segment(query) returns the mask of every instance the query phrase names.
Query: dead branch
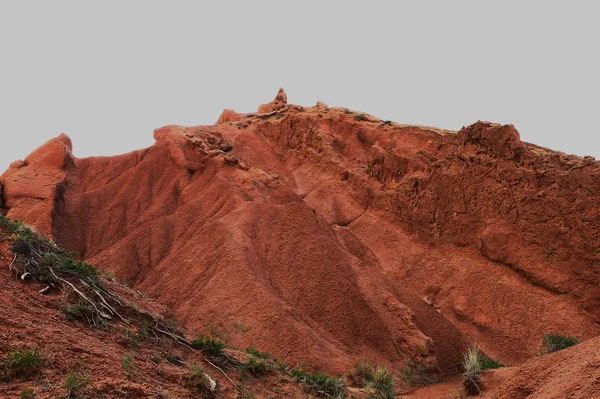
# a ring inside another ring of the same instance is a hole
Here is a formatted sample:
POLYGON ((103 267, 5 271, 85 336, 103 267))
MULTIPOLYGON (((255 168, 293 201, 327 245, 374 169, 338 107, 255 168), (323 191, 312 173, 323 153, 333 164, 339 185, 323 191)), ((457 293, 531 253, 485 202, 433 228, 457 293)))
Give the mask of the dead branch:
POLYGON ((238 392, 243 393, 242 389, 229 377, 225 371, 213 363, 209 360, 199 351, 195 349, 191 346, 191 343, 184 338, 178 336, 165 330, 160 329, 158 326, 163 326, 155 320, 157 326, 154 328, 158 331, 173 338, 176 342, 196 353, 200 355, 208 364, 217 370, 224 375, 227 380, 233 385, 238 392))
POLYGON ((107 310, 113 314, 117 315, 122 321, 128 325, 131 325, 130 321, 126 319, 121 315, 112 307, 111 307, 101 294, 95 289, 91 287, 82 279, 80 279, 81 283, 83 284, 92 290, 99 298, 101 302, 101 306, 105 307, 107 310))
POLYGON ((111 316, 99 310, 95 303, 73 285, 73 284, 66 280, 57 276, 51 267, 49 267, 49 269, 52 274, 56 279, 69 286, 75 292, 85 300, 91 304, 97 313, 99 315, 104 318, 111 320, 111 316))
MULTIPOLYGON (((9 271, 9 278, 13 277, 12 276, 13 270, 14 270, 12 266, 17 258, 17 254, 15 254, 11 263, 10 263, 8 267, 9 271)), ((18 273, 17 274, 18 276, 18 273)))

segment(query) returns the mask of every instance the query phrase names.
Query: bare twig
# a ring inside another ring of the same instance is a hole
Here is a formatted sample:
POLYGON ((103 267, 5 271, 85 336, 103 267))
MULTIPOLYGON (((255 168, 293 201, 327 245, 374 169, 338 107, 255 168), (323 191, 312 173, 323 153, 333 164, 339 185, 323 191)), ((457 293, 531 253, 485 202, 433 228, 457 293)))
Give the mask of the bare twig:
POLYGON ((85 300, 91 304, 97 313, 100 316, 109 320, 113 318, 109 315, 99 310, 95 303, 73 285, 73 284, 66 280, 57 276, 51 267, 49 269, 52 274, 56 279, 69 286, 75 292, 85 300))
MULTIPOLYGON (((13 270, 14 270, 12 266, 17 258, 17 254, 15 254, 11 263, 10 263, 8 267, 9 271, 9 280, 11 276, 12 277, 13 270)), ((17 274, 18 276, 18 273, 17 274)))
POLYGON ((101 306, 105 307, 107 310, 113 314, 117 315, 122 321, 128 325, 131 325, 130 321, 126 319, 121 315, 112 307, 111 307, 100 293, 95 289, 91 287, 82 279, 80 279, 81 283, 83 284, 92 290, 99 297, 101 302, 101 306))
POLYGON ((243 393, 242 389, 229 377, 225 371, 206 358, 201 352, 197 350, 192 347, 190 342, 185 339, 158 327, 161 324, 155 320, 157 325, 155 328, 155 330, 171 337, 177 342, 183 346, 198 354, 211 366, 217 370, 224 375, 227 380, 233 385, 238 392, 243 393))

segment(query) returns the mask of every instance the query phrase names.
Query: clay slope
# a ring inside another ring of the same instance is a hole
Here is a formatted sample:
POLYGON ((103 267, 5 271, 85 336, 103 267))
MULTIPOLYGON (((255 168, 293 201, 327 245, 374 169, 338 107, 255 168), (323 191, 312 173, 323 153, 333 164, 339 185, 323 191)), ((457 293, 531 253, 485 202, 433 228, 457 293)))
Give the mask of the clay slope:
POLYGON ((596 337, 581 344, 568 349, 534 359, 517 368, 506 370, 501 370, 494 372, 502 376, 495 376, 489 379, 501 379, 497 386, 484 394, 481 398, 498 399, 560 399, 564 398, 581 399, 600 398, 600 337, 596 337))
MULTIPOLYGON (((168 309, 139 292, 99 277, 104 295, 117 296, 123 306, 117 310, 126 317, 127 323, 117 318, 105 320, 103 325, 89 325, 89 315, 65 313, 64 309, 75 309, 79 297, 66 286, 42 284, 30 275, 22 278, 15 265, 34 261, 35 257, 12 252, 19 238, 5 230, 0 219, 0 275, 2 299, 0 303, 0 398, 34 398, 45 399, 68 398, 188 398, 206 397, 235 398, 243 397, 272 398, 276 397, 297 398, 309 397, 298 382, 291 376, 274 367, 260 377, 244 370, 243 362, 248 362, 249 355, 243 351, 225 349, 225 355, 236 367, 227 367, 227 377, 206 360, 211 356, 190 349, 165 334, 158 334, 145 322, 141 312, 146 312, 161 321, 167 319, 175 323, 168 309), (198 365, 216 382, 215 395, 200 395, 196 386, 190 383, 190 372, 198 365), (25 363, 17 368, 9 361, 17 351, 35 351, 41 361, 25 363), (30 389, 29 396, 24 395, 30 389)), ((70 279, 81 291, 84 286, 76 279, 70 279)), ((185 331, 177 331, 179 335, 185 337, 185 331)))
POLYGON ((217 335, 236 347, 256 346, 289 362, 331 372, 347 371, 358 358, 395 366, 416 362, 446 372, 456 371, 466 344, 476 339, 487 353, 507 364, 518 364, 536 353, 544 332, 558 332, 588 338, 598 334, 600 249, 600 164, 592 159, 569 156, 521 142, 514 126, 478 122, 457 132, 393 123, 320 103, 310 109, 288 104, 282 91, 273 102, 260 107, 261 113, 243 115, 226 109, 215 126, 168 126, 154 131, 154 146, 122 156, 80 159, 72 156, 70 139, 63 135, 45 144, 23 161, 15 162, 1 178, 5 212, 51 234, 56 241, 101 268, 114 271, 118 278, 171 306, 190 331, 217 335))

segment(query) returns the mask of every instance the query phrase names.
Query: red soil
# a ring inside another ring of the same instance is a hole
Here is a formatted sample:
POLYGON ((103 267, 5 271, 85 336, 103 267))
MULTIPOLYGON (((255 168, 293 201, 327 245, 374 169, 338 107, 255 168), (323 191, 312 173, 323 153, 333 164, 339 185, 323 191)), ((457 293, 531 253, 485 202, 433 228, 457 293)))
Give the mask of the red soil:
POLYGON ((492 357, 514 366, 536 354, 544 332, 559 332, 587 339, 600 333, 600 163, 592 159, 569 156, 522 142, 514 126, 478 122, 457 132, 391 123, 320 103, 311 108, 289 105, 280 92, 274 102, 261 106, 258 114, 239 114, 226 109, 216 126, 167 126, 154 131, 154 146, 121 156, 79 159, 72 156, 69 138, 63 135, 39 148, 23 162, 15 163, 0 177, 5 213, 35 226, 98 267, 114 271, 117 278, 171 306, 188 329, 196 333, 213 332, 237 347, 255 346, 293 364, 297 362, 319 371, 344 372, 359 358, 397 368, 411 361, 447 372, 456 372, 466 345, 475 341, 492 357))
POLYGON ((496 371, 488 378, 490 390, 480 397, 484 399, 559 399, 567 398, 572 399, 589 399, 600 398, 600 337, 596 337, 573 347, 528 361, 519 367, 505 370, 500 369, 496 371))
MULTIPOLYGON (((91 328, 78 321, 67 321, 59 310, 60 306, 70 304, 64 293, 42 294, 38 292, 40 285, 11 278, 8 268, 13 255, 8 250, 5 232, 0 228, 0 280, 2 296, 0 303, 0 361, 11 350, 37 348, 45 363, 37 374, 5 380, 0 368, 0 398, 18 398, 24 388, 33 388, 37 398, 44 399, 63 397, 67 394, 65 382, 70 373, 88 377, 90 382, 81 393, 90 398, 183 398, 196 397, 182 384, 191 364, 199 364, 218 384, 220 398, 236 398, 238 394, 234 387, 216 370, 206 363, 201 356, 168 340, 150 337, 137 343, 129 338, 140 331, 135 327, 112 323, 111 328, 91 328), (133 362, 130 373, 123 368, 122 363, 125 356, 130 356, 133 362), (186 364, 165 360, 169 357, 176 357, 186 364)), ((258 398, 269 398, 276 394, 289 398, 305 398, 301 385, 285 375, 271 374, 258 378, 247 375, 241 384, 239 371, 228 369, 228 374, 247 392, 252 393, 258 398)), ((169 314, 167 309, 132 290, 104 280, 104 285, 117 294, 129 305, 146 312, 169 314)))

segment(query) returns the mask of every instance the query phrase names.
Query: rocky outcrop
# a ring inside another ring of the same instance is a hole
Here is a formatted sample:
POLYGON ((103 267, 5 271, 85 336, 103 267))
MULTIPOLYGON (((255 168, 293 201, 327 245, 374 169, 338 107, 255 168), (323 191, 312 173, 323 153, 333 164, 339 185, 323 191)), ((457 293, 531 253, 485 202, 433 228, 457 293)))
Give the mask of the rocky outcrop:
POLYGON ((55 208, 56 201, 60 201, 68 170, 74 166, 71 140, 67 135, 63 134, 50 140, 36 150, 23 160, 13 162, 5 173, 0 176, 0 183, 3 187, 4 206, 7 210, 10 217, 20 219, 31 225, 35 225, 37 229, 46 234, 51 234, 52 226, 52 214, 55 208))
POLYGON ((275 111, 281 110, 287 106, 287 96, 283 88, 280 88, 274 100, 268 103, 260 105, 258 108, 258 113, 260 114, 269 113, 275 111))
POLYGON ((459 141, 463 145, 474 145, 496 156, 520 161, 522 157, 528 153, 524 145, 520 139, 520 135, 513 125, 503 125, 487 122, 478 121, 474 124, 460 130, 458 134, 459 141))
POLYGON ((479 122, 455 132, 428 127, 402 125, 322 104, 306 109, 288 104, 282 89, 274 101, 247 115, 224 110, 216 126, 168 126, 155 130, 153 147, 117 157, 75 159, 64 136, 48 143, 2 176, 8 213, 51 232, 60 243, 161 302, 170 304, 189 329, 199 334, 216 331, 235 347, 257 347, 285 359, 332 372, 343 372, 362 358, 395 367, 414 362, 445 371, 457 371, 466 344, 475 340, 493 357, 514 365, 535 354, 543 334, 551 330, 588 338, 599 333, 600 297, 598 267, 600 260, 600 162, 550 151, 522 142, 514 126, 479 122))
POLYGON ((219 117, 215 125, 219 125, 227 123, 235 122, 239 122, 245 119, 245 115, 236 113, 235 111, 229 109, 225 109, 219 117))

